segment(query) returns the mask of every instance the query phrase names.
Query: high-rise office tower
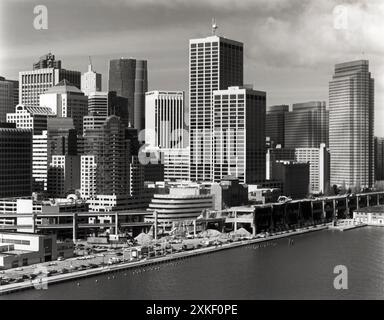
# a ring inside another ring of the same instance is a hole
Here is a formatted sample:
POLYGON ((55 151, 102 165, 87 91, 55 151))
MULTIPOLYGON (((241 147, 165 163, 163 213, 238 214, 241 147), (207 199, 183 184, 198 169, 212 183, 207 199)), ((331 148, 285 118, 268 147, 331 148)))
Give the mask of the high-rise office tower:
POLYGON ((109 92, 93 92, 89 93, 88 98, 88 114, 91 115, 104 116, 105 118, 111 115, 115 115, 119 117, 123 124, 127 126, 129 125, 128 115, 128 111, 126 107, 128 99, 117 95, 115 91, 109 92))
POLYGON ((66 197, 69 192, 73 193, 80 188, 80 156, 74 155, 54 155, 48 169, 48 177, 47 188, 48 194, 52 197, 58 198, 62 198, 66 197))
POLYGON ((101 74, 94 71, 91 63, 89 66, 88 64, 88 71, 81 75, 81 90, 87 97, 92 92, 102 91, 102 76, 101 74))
POLYGON ((190 101, 190 179, 193 181, 213 181, 213 120, 214 116, 212 94, 214 90, 224 90, 231 86, 243 86, 243 44, 239 42, 214 35, 205 38, 197 39, 193 39, 189 41, 189 67, 190 75, 189 79, 190 101))
POLYGON ((309 171, 310 179, 309 177, 310 189, 310 193, 324 193, 328 190, 329 186, 329 180, 330 174, 329 170, 330 164, 330 158, 329 151, 325 144, 321 144, 319 148, 295 148, 295 160, 298 162, 302 162, 309 163, 309 171))
POLYGON ((90 181, 82 184, 84 189, 86 185, 90 186, 94 185, 96 195, 125 195, 129 194, 129 150, 127 142, 125 138, 125 127, 117 116, 111 116, 106 119, 101 127, 97 127, 85 130, 84 135, 85 140, 84 149, 84 154, 81 161, 82 165, 82 169, 86 170, 86 164, 92 172, 94 165, 97 167, 94 177, 95 181, 90 181), (91 160, 91 156, 95 156, 91 160))
POLYGON ((103 116, 106 118, 108 115, 108 92, 90 92, 88 95, 88 115, 96 115, 103 116))
POLYGON ((73 120, 70 118, 47 118, 47 129, 38 134, 33 134, 33 160, 32 158, 33 166, 32 170, 33 184, 33 191, 39 192, 47 190, 48 182, 48 171, 49 165, 52 161, 53 156, 58 155, 77 155, 77 136, 73 124, 73 120))
POLYGON ((146 124, 145 141, 148 147, 169 148, 181 148, 185 147, 184 136, 185 123, 184 122, 184 91, 152 91, 146 93, 146 113, 145 120, 146 124))
POLYGON ((77 155, 77 132, 74 126, 72 118, 49 118, 47 123, 48 151, 48 163, 52 162, 52 155, 77 155))
POLYGON ((164 181, 170 181, 168 182, 179 181, 189 181, 189 147, 185 147, 187 148, 182 148, 162 149, 163 158, 164 166, 164 181))
POLYGON ((80 136, 83 132, 83 117, 88 114, 88 99, 86 95, 76 87, 64 79, 54 86, 48 89, 45 93, 40 95, 40 106, 47 107, 51 108, 54 113, 59 117, 68 118, 72 118, 75 128, 80 136))
POLYGON ((15 123, 17 128, 31 129, 34 135, 38 135, 36 134, 41 134, 43 130, 47 130, 47 126, 48 118, 56 116, 50 108, 42 107, 32 107, 21 105, 17 105, 14 113, 7 113, 7 123, 15 123))
POLYGON ((362 187, 372 187, 374 183, 374 81, 369 70, 369 60, 359 60, 355 61, 342 63, 335 65, 335 71, 332 79, 329 84, 329 109, 330 113, 329 118, 329 143, 331 158, 331 185, 344 185, 347 187, 355 187, 359 189, 362 187))
POLYGON ((4 77, 0 77, 0 123, 2 122, 6 122, 6 114, 14 111, 14 106, 17 101, 15 103, 14 98, 14 83, 5 79, 4 77))
POLYGON ((109 91, 115 91, 117 95, 128 99, 128 103, 127 107, 129 120, 132 126, 140 132, 145 126, 145 93, 148 89, 147 70, 147 60, 141 60, 120 58, 122 59, 118 59, 110 60, 109 73, 109 91))
POLYGON ((32 148, 33 152, 32 161, 32 185, 33 191, 38 192, 42 192, 47 189, 48 173, 48 142, 47 129, 38 134, 34 134, 32 138, 32 148))
POLYGON ((266 124, 265 128, 266 132, 266 137, 270 137, 271 147, 275 147, 277 145, 281 145, 282 148, 284 148, 284 137, 285 119, 285 115, 289 110, 289 105, 275 105, 273 106, 268 106, 266 113, 266 124))
POLYGON ((213 119, 214 123, 213 148, 213 181, 220 182, 223 177, 229 175, 236 176, 240 182, 247 183, 255 183, 265 180, 265 126, 266 104, 266 93, 261 91, 257 91, 250 88, 230 87, 226 90, 217 90, 213 91, 214 109, 213 119))
POLYGON ((383 181, 384 179, 384 138, 382 137, 375 137, 374 140, 375 152, 374 150, 375 158, 375 180, 379 181, 383 181))
POLYGON ((31 196, 32 192, 32 130, 16 128, 15 124, 7 123, 0 123, 0 197, 14 197, 31 196))
POLYGON ((66 70, 61 68, 61 61, 56 61, 53 55, 49 54, 40 58, 39 62, 35 63, 33 71, 27 71, 19 72, 19 103, 30 106, 39 106, 40 101, 39 96, 44 93, 50 88, 65 79, 79 89, 80 89, 81 77, 81 72, 66 70))
POLYGON ((320 144, 325 143, 328 147, 329 117, 329 112, 326 108, 326 102, 314 101, 313 102, 297 103, 292 105, 292 111, 285 114, 285 139, 284 143, 286 148, 319 148, 320 144))
POLYGON ((87 155, 81 155, 81 163, 80 188, 81 198, 87 200, 95 197, 97 193, 96 192, 96 185, 97 169, 96 156, 89 154, 87 155))
POLYGON ((127 127, 131 127, 131 125, 129 121, 129 116, 128 111, 126 107, 128 103, 128 98, 120 96, 114 91, 109 91, 111 92, 108 92, 108 116, 115 115, 119 117, 121 122, 127 127))

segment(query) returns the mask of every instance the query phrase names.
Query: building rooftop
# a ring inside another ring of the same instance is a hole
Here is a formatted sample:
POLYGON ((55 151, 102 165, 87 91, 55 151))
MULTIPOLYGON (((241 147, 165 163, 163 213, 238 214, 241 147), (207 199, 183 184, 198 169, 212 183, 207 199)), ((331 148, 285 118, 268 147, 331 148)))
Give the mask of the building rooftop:
POLYGON ((355 210, 355 212, 364 213, 384 213, 384 205, 380 205, 382 206, 373 206, 361 208, 357 210, 355 210))
POLYGON ((62 80, 54 86, 50 88, 46 91, 43 93, 65 93, 69 92, 76 93, 81 93, 83 92, 74 85, 67 80, 65 79, 64 79, 62 80))
POLYGON ((34 106, 17 105, 16 110, 16 112, 21 111, 26 111, 34 115, 50 115, 54 116, 55 114, 52 110, 52 109, 48 107, 34 106))

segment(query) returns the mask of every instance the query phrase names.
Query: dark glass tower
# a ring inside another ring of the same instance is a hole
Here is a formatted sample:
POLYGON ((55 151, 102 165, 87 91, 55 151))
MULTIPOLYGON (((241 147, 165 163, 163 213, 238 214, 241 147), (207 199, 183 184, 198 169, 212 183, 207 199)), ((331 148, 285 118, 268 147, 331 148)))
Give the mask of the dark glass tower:
POLYGON ((122 58, 120 59, 115 59, 110 61, 109 72, 109 91, 115 91, 117 95, 128 99, 128 105, 127 105, 129 120, 132 126, 140 131, 145 128, 145 94, 148 90, 147 69, 147 60, 126 59, 122 58))

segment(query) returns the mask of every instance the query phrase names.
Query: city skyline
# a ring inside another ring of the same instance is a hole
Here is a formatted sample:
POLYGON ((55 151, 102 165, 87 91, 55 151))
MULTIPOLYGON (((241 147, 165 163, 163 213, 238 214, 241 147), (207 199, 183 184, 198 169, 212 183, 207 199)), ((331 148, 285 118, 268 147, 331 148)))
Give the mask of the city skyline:
MULTIPOLYGON (((37 4, 32 1, 2 1, 0 8, 2 16, 2 33, 0 39, 3 48, 0 54, 0 73, 8 79, 17 79, 19 70, 29 70, 35 58, 51 51, 62 61, 67 69, 85 72, 91 55, 94 69, 103 75, 103 89, 108 87, 108 64, 110 59, 129 57, 148 60, 148 90, 183 90, 188 92, 188 58, 187 45, 188 39, 209 36, 211 17, 216 17, 218 25, 218 35, 244 42, 244 83, 252 83, 255 88, 268 92, 267 105, 295 103, 316 100, 328 102, 327 84, 334 65, 341 62, 363 59, 369 60, 376 80, 376 103, 375 112, 377 120, 384 116, 384 77, 380 75, 384 69, 383 59, 380 55, 384 51, 382 45, 375 40, 380 28, 380 12, 384 11, 384 6, 376 1, 351 1, 346 4, 339 1, 323 1, 319 3, 312 1, 243 1, 232 5, 227 1, 198 1, 193 4, 180 0, 171 5, 165 1, 152 2, 148 1, 120 1, 110 4, 106 1, 83 1, 71 15, 71 25, 63 20, 69 8, 53 0, 46 3, 49 15, 49 30, 33 30, 33 7, 37 4), (334 27, 333 8, 340 4, 348 9, 348 29, 341 30, 334 27), (102 15, 108 24, 97 24, 102 15), (15 14, 19 17, 17 25, 12 25, 15 14), (285 43, 280 48, 274 44, 285 43)), ((376 120, 375 135, 384 137, 384 130, 376 120)))

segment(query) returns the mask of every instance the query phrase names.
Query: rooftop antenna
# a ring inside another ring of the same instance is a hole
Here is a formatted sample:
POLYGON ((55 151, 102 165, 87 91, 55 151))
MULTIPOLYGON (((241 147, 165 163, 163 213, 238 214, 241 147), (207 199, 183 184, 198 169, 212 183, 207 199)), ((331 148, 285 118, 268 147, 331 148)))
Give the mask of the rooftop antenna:
POLYGON ((215 18, 212 18, 212 35, 216 35, 216 31, 218 27, 216 23, 216 22, 215 18))

